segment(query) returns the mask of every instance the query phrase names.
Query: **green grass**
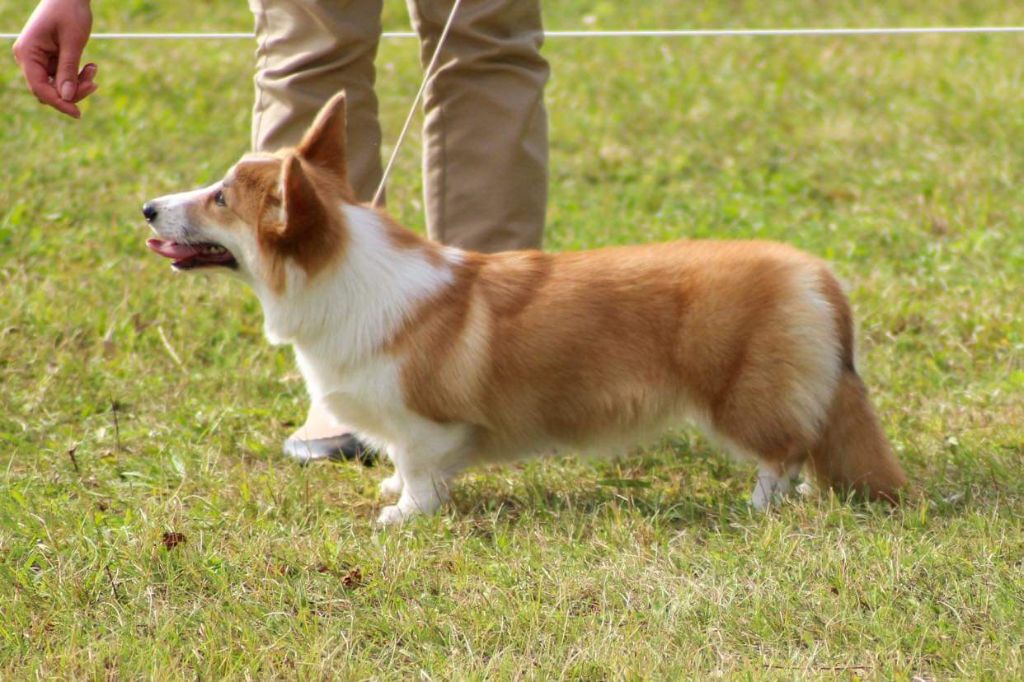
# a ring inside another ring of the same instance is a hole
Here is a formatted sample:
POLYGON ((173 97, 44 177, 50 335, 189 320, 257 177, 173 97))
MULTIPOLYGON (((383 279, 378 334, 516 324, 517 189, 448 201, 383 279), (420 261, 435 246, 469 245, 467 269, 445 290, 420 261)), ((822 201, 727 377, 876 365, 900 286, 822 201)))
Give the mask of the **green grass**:
MULTIPOLYGON (((763 517, 746 510, 753 470, 724 460, 700 437, 685 430, 633 459, 599 463, 573 458, 475 472, 464 479, 444 513, 384 533, 372 526, 383 469, 333 465, 299 468, 279 457, 279 443, 304 413, 303 390, 289 354, 263 342, 258 302, 246 289, 225 279, 177 277, 144 249, 138 207, 144 199, 217 178, 247 145, 253 46, 247 42, 185 43, 94 42, 88 54, 101 65, 101 88, 77 123, 43 110, 24 90, 12 62, 0 59, 0 617, 0 678, 53 677, 551 678, 802 677, 1018 679, 1024 675, 1024 191, 1024 44, 1019 36, 899 38, 549 41, 552 162, 548 249, 567 249, 691 236, 779 238, 828 258, 849 285, 859 321, 860 362, 888 433, 924 498, 896 512, 824 498, 794 501, 763 517), (182 533, 185 541, 167 550, 164 533, 182 533)), ((548 28, 966 24, 1024 24, 1024 7, 1001 1, 853 3, 774 2, 546 3, 548 28)), ((172 3, 96 2, 97 29, 246 30, 251 23, 242 2, 172 3)), ((388 140, 393 140, 419 80, 414 41, 382 45, 380 91, 388 140)), ((393 212, 421 229, 418 139, 405 147, 389 193, 393 212)), ((33 2, 18 0, 0 7, 0 31, 17 31, 33 2)), ((388 0, 387 26, 405 28, 403 4, 388 0)))

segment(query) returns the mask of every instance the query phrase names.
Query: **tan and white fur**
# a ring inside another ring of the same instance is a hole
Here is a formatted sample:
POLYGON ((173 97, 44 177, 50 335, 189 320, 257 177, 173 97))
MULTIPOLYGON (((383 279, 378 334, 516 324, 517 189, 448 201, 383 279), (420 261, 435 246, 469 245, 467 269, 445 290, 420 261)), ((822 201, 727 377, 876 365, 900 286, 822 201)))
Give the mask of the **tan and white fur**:
POLYGON ((852 313, 838 283, 823 261, 782 244, 750 241, 690 241, 559 254, 525 251, 486 255, 438 245, 400 227, 382 211, 354 201, 345 170, 345 99, 341 94, 326 105, 300 145, 273 155, 247 155, 212 187, 150 201, 145 212, 159 238, 150 247, 176 260, 179 270, 211 265, 232 270, 252 286, 263 305, 266 335, 273 344, 291 344, 312 399, 387 454, 396 470, 380 487, 398 503, 383 508, 378 521, 388 524, 437 509, 446 499, 454 477, 471 465, 565 451, 616 452, 688 420, 699 425, 728 451, 759 463, 752 504, 762 509, 788 490, 805 462, 824 485, 876 499, 897 500, 906 483, 854 367, 852 313))

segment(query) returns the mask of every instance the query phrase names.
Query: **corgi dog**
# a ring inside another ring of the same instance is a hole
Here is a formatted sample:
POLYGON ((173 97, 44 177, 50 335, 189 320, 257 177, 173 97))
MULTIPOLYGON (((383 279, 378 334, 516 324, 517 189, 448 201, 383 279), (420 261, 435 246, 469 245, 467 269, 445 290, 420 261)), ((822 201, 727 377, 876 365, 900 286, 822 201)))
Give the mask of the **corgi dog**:
POLYGON ((142 211, 157 236, 147 245, 179 271, 221 270, 246 280, 261 301, 268 341, 292 346, 312 400, 389 457, 395 472, 381 483, 382 493, 398 500, 380 511, 378 522, 391 525, 441 507, 456 476, 471 465, 567 451, 602 452, 622 450, 684 421, 695 422, 728 451, 758 463, 758 476, 750 502, 760 510, 788 491, 805 463, 827 488, 895 502, 907 484, 854 366, 854 335, 850 306, 838 282, 821 260, 783 244, 753 241, 686 241, 568 253, 516 251, 488 255, 440 245, 401 227, 382 210, 357 202, 346 176, 344 93, 328 101, 298 146, 272 154, 247 154, 213 186, 148 201, 142 211))

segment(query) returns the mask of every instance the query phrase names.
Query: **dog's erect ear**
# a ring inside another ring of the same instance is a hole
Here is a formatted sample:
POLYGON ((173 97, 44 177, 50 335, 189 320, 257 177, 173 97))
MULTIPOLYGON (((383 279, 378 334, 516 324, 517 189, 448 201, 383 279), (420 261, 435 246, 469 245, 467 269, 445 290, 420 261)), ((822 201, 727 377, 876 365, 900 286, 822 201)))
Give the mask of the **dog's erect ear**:
POLYGON ((342 92, 336 95, 323 106, 313 123, 304 136, 297 149, 298 154, 309 163, 344 177, 346 173, 345 157, 346 137, 346 94, 342 92))
POLYGON ((294 244, 301 242, 316 243, 312 236, 325 229, 329 219, 328 213, 315 188, 303 169, 299 156, 291 155, 285 159, 282 177, 282 188, 284 223, 279 236, 285 241, 294 244))

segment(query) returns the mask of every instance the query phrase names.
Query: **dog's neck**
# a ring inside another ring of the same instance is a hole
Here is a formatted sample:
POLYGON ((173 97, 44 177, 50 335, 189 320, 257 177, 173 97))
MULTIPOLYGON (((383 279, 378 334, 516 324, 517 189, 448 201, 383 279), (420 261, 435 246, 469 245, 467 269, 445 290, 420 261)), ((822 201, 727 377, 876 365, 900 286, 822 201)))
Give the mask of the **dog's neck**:
POLYGON ((397 245, 390 237, 383 218, 371 209, 345 203, 341 208, 348 236, 345 253, 340 262, 310 278, 298 267, 288 266, 284 293, 279 295, 264 288, 257 289, 265 314, 264 330, 272 344, 292 344, 300 355, 346 366, 358 363, 388 344, 419 305, 454 282, 453 269, 462 253, 454 249, 442 249, 443 259, 429 258, 425 248, 414 245, 397 245))

